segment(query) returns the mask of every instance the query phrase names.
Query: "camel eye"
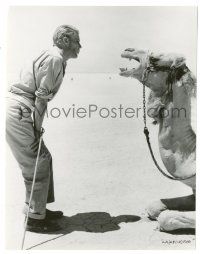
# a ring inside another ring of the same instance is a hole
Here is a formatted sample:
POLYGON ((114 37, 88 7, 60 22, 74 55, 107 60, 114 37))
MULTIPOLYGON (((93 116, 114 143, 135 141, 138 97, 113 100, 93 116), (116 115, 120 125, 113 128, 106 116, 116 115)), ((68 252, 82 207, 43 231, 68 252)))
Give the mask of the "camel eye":
POLYGON ((154 63, 158 61, 159 59, 159 58, 152 56, 151 55, 149 59, 151 63, 154 63))

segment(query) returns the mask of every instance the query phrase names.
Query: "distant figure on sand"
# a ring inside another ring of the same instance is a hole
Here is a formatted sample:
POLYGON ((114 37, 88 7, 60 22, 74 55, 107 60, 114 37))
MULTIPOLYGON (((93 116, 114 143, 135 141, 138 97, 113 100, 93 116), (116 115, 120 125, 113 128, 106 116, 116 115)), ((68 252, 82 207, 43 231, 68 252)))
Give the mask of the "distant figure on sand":
POLYGON ((196 136, 191 126, 191 97, 196 95, 196 80, 186 65, 184 57, 172 54, 150 54, 145 51, 128 48, 122 53, 122 57, 139 62, 138 68, 129 69, 125 68, 121 68, 120 76, 127 77, 131 77, 137 79, 151 90, 148 102, 148 115, 153 118, 155 123, 159 124, 159 131, 158 138, 160 154, 165 167, 172 176, 182 178, 190 177, 189 179, 180 181, 192 188, 192 195, 181 197, 166 199, 162 199, 154 202, 148 206, 147 211, 149 218, 158 221, 162 231, 172 231, 177 229, 190 228, 195 228, 195 202, 196 180, 195 174, 196 170, 196 136), (162 114, 165 112, 169 113, 166 115, 162 114))

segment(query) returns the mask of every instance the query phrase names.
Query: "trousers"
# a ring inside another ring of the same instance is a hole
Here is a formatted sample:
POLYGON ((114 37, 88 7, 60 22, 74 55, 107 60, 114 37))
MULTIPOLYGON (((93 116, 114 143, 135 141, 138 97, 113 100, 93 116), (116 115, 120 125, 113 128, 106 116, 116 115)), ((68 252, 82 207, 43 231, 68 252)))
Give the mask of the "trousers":
MULTIPOLYGON (((36 160, 38 149, 39 142, 35 139, 32 115, 32 111, 28 108, 21 102, 14 99, 7 98, 6 119, 6 139, 14 156, 18 163, 21 170, 25 185, 26 194, 25 197, 25 204, 24 211, 28 210, 27 209, 27 205, 29 202, 33 179, 36 160)), ((46 204, 50 203, 55 201, 54 194, 53 172, 52 163, 52 157, 50 153, 45 145, 43 141, 42 142, 39 157, 36 178, 35 183, 30 209, 29 217, 36 219, 44 219, 46 215, 46 204)))

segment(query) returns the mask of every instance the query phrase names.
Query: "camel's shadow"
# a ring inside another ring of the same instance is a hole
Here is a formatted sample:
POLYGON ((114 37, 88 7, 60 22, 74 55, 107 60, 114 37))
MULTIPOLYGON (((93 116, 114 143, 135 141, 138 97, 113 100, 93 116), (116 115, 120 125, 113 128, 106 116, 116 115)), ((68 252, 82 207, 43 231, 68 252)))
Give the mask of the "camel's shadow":
POLYGON ((79 213, 75 215, 70 217, 64 216, 61 219, 57 220, 57 221, 62 228, 61 230, 53 233, 54 234, 66 234, 70 233, 74 231, 81 231, 97 233, 102 233, 110 231, 119 230, 120 228, 119 224, 123 222, 127 223, 139 221, 141 217, 134 215, 122 215, 114 217, 110 216, 110 214, 105 212, 91 212, 87 213, 79 213))

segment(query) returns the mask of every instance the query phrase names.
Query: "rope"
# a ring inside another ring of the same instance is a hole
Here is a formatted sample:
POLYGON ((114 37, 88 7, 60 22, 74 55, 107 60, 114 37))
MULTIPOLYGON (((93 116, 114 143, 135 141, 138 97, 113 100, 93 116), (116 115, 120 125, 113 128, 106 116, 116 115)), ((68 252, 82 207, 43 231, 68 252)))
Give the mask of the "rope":
POLYGON ((149 136, 149 131, 147 127, 144 127, 144 132, 147 142, 151 156, 155 165, 160 172, 166 177, 172 180, 186 180, 191 178, 195 176, 197 174, 190 175, 192 176, 184 177, 173 177, 167 174, 161 169, 156 160, 153 152, 152 149, 149 136))

